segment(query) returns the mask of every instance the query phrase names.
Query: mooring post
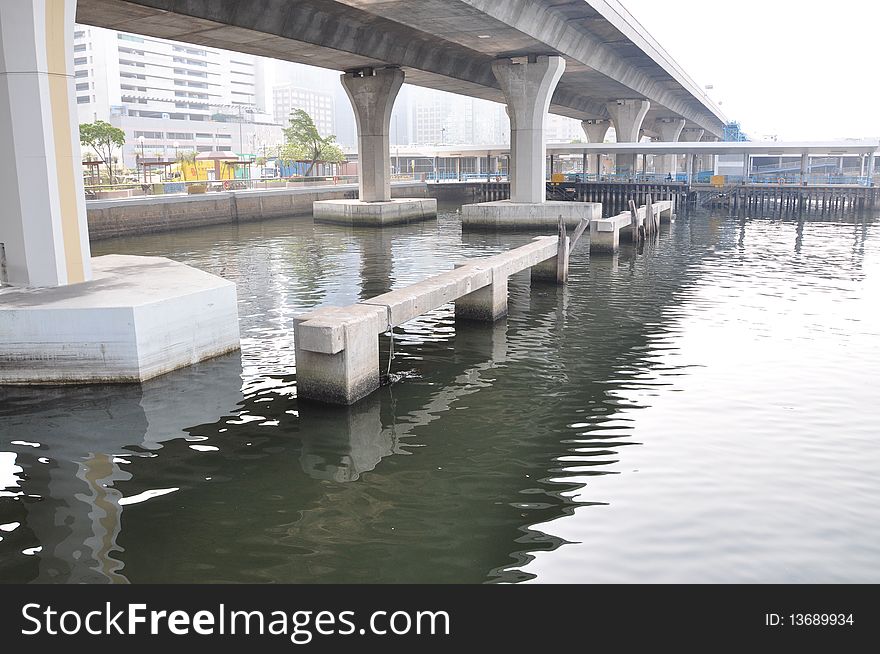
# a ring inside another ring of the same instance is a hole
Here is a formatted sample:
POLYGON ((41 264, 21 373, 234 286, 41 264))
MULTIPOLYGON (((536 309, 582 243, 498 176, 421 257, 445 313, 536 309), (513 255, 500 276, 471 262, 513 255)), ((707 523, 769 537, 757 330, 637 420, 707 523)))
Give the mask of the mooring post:
POLYGON ((563 217, 560 215, 558 224, 559 236, 557 244, 557 256, 533 265, 531 269, 531 282, 541 281, 545 282, 549 281, 562 285, 567 283, 568 277, 569 254, 571 247, 571 240, 567 234, 563 217))
POLYGON ((631 222, 631 230, 633 242, 638 245, 642 238, 645 229, 643 224, 640 225, 638 218, 638 211, 634 201, 630 199, 629 203, 631 222))

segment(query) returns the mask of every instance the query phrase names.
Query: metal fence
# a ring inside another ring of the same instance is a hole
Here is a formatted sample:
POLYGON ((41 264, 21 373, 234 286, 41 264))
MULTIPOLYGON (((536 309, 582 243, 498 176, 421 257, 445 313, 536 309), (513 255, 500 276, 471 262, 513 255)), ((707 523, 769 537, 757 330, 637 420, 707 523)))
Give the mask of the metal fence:
POLYGON ((167 181, 148 183, 109 184, 85 185, 86 199, 111 199, 152 195, 191 195, 233 190, 262 190, 330 186, 357 183, 357 175, 326 177, 260 178, 244 179, 177 181, 167 181))

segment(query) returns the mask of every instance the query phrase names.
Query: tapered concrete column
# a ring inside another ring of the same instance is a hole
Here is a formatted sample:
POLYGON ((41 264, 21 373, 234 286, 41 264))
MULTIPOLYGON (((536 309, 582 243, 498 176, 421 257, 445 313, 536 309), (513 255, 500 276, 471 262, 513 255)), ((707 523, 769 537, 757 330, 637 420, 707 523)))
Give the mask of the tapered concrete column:
MULTIPOLYGON (((610 121, 604 120, 585 120, 580 123, 589 143, 604 143, 608 131, 611 125, 610 121)), ((587 157, 585 171, 594 174, 600 173, 598 162, 598 157, 587 157)))
MULTIPOLYGON (((702 138, 706 130, 699 128, 686 128, 681 131, 679 138, 679 141, 684 142, 699 142, 702 138)), ((692 155, 685 155, 686 159, 685 164, 686 168, 689 172, 688 180, 689 184, 693 173, 694 162, 692 155)))
POLYGON ((3 173, 0 177, 0 196, 3 206, 0 216, 0 261, 5 258, 5 266, 0 266, 0 280, 16 286, 51 287, 82 282, 91 278, 91 265, 73 77, 73 37, 76 0, 16 0, 0 2, 0 149, 4 157, 3 173))
MULTIPOLYGON (((643 121, 650 107, 650 100, 635 100, 629 99, 607 103, 606 106, 616 131, 616 138, 618 143, 635 143, 639 141, 643 121)), ((616 166, 618 174, 631 174, 635 172, 636 166, 636 154, 618 154, 616 158, 616 166)))
POLYGON ((366 202, 386 202, 391 200, 390 149, 389 135, 391 114, 396 97, 404 81, 404 72, 398 68, 366 68, 346 73, 341 76, 342 84, 351 102, 356 120, 358 136, 359 199, 366 202))
POLYGON ((556 86, 565 69, 565 60, 559 56, 529 56, 528 61, 505 59, 493 61, 492 68, 506 99, 511 131, 511 165, 510 176, 511 199, 512 203, 544 203, 546 198, 546 169, 545 118, 556 86))
POLYGON ((704 134, 705 130, 701 129, 693 128, 684 128, 680 133, 678 140, 682 142, 697 142, 701 140, 704 134))
MULTIPOLYGON (((685 119, 662 119, 655 122, 655 130, 659 135, 662 142, 670 143, 678 141, 686 123, 685 119)), ((677 173, 677 159, 676 155, 664 155, 659 159, 660 167, 655 169, 657 173, 664 174, 670 174, 674 177, 677 173)))

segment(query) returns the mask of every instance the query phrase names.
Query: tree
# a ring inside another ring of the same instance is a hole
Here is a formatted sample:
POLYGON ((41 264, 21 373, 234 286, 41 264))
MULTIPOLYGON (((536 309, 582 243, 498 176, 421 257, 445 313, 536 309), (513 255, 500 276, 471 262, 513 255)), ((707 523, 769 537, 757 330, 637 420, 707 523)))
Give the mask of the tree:
POLYGON ((329 163, 339 163, 345 160, 344 154, 335 141, 335 134, 324 137, 320 135, 310 115, 302 109, 295 109, 290 115, 288 128, 284 129, 285 143, 280 152, 281 158, 287 161, 311 161, 305 176, 309 176, 318 160, 329 163))
POLYGON ((113 179, 113 149, 122 147, 125 142, 125 135, 124 131, 98 119, 93 123, 79 125, 81 144, 92 148, 106 166, 107 166, 111 183, 113 179))

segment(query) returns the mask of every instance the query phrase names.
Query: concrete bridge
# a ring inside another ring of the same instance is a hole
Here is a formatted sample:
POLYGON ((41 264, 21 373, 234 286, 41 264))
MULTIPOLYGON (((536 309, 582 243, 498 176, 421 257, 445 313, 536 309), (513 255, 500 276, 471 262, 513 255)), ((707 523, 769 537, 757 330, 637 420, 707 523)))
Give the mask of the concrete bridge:
MULTIPOLYGON (((390 198, 389 122, 394 100, 404 80, 504 102, 511 119, 510 200, 490 208, 494 213, 548 226, 563 212, 573 223, 591 219, 597 208, 591 203, 574 203, 565 213, 559 205, 547 206, 545 194, 545 118, 548 110, 582 119, 589 141, 600 142, 612 123, 621 141, 637 141, 642 132, 680 135, 687 126, 698 136, 720 135, 724 117, 675 63, 616 1, 560 2, 553 0, 392 0, 380 3, 357 0, 216 0, 20 0, 0 3, 0 147, 12 161, 0 181, 0 194, 6 203, 0 224, 0 383, 73 383, 103 381, 139 381, 239 347, 235 285, 173 262, 154 259, 138 261, 91 257, 78 136, 73 67, 73 21, 342 69, 341 82, 352 102, 358 126, 360 199, 340 204, 340 218, 362 217, 374 225, 436 215, 436 202, 390 198)), ((635 159, 622 155, 617 165, 634 169, 635 159)))
POLYGON ((505 103, 506 96, 491 67, 496 59, 559 54, 566 67, 552 94, 549 112, 583 120, 609 121, 615 118, 617 101, 648 101, 645 127, 652 132, 654 119, 686 119, 685 128, 702 129, 720 138, 725 118, 699 86, 616 0, 560 1, 556 0, 354 0, 263 0, 259 2, 227 0, 78 0, 77 22, 155 37, 165 38, 344 71, 367 68, 400 67, 409 83, 505 103))
MULTIPOLYGON (((429 203, 392 201, 390 187, 389 124, 393 103, 403 82, 506 103, 511 121, 511 203, 494 209, 506 214, 536 217, 538 224, 555 221, 557 207, 543 216, 529 205, 544 205, 545 151, 544 122, 547 111, 581 120, 589 141, 601 142, 612 124, 620 142, 638 142, 643 134, 674 141, 685 131, 696 139, 721 137, 725 120, 718 107, 616 0, 558 2, 553 0, 399 0, 376 2, 365 0, 262 0, 258 3, 230 0, 207 3, 200 0, 80 0, 76 19, 81 23, 342 70, 342 82, 352 103, 358 127, 359 199, 371 204, 335 203, 315 209, 327 217, 336 212, 343 221, 359 217, 376 224, 432 217, 437 209, 429 203)), ((621 155, 616 164, 625 172, 635 169, 635 156, 621 155)))

